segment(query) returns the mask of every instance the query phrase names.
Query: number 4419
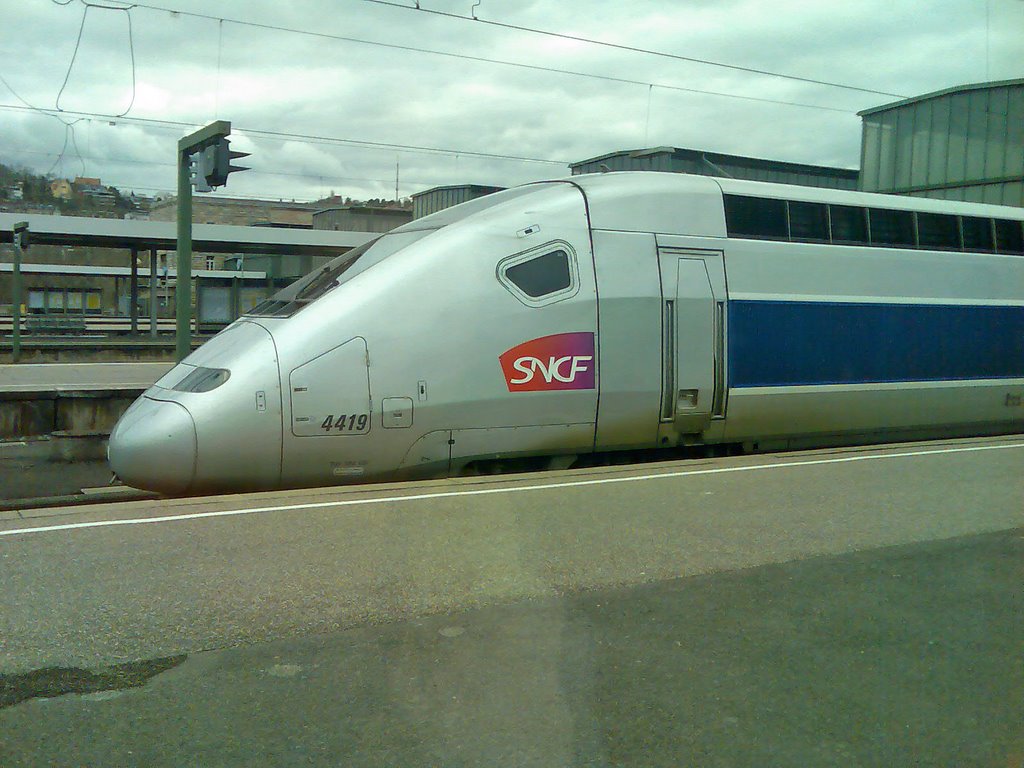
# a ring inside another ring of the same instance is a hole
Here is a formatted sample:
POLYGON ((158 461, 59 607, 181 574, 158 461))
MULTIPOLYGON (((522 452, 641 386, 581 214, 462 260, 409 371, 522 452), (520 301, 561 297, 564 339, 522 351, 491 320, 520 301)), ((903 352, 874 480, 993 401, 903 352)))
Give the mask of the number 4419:
POLYGON ((336 417, 332 414, 327 416, 320 427, 326 432, 333 430, 341 432, 362 432, 366 430, 368 423, 368 414, 342 414, 336 417))

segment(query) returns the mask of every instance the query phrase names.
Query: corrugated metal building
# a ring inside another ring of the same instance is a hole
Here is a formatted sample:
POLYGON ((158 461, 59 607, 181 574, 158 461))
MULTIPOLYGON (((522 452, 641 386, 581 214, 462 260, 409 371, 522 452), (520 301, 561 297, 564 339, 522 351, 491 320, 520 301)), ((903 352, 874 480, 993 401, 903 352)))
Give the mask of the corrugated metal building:
POLYGON ((901 194, 997 204, 1024 206, 1024 79, 955 87, 885 105, 860 112, 863 122, 861 190, 901 194))
POLYGON ((438 186, 412 195, 413 205, 413 220, 464 202, 503 190, 504 187, 465 184, 459 185, 438 186))
POLYGON ((784 162, 664 146, 660 147, 615 152, 570 164, 572 175, 610 171, 656 171, 684 173, 809 186, 855 190, 858 183, 858 170, 784 162))

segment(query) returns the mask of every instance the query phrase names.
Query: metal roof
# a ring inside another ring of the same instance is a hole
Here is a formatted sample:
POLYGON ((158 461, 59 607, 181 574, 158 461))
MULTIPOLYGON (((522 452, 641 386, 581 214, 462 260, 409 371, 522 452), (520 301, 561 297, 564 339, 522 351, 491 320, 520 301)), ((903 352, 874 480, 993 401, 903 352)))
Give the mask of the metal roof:
MULTIPOLYGON (((211 203, 218 206, 233 206, 259 208, 278 210, 292 210, 307 211, 316 210, 317 203, 280 200, 272 200, 257 198, 245 198, 227 197, 218 195, 194 194, 192 198, 194 206, 203 203, 211 203)), ((164 208, 177 205, 176 196, 156 201, 151 208, 164 208)))
POLYGON ((333 206, 318 209, 313 212, 314 216, 325 213, 337 211, 351 211, 357 213, 368 213, 372 215, 411 215, 411 210, 404 208, 400 208, 355 204, 345 204, 341 205, 333 206))
MULTIPOLYGON (((924 197, 801 186, 767 182, 721 178, 679 173, 635 171, 570 176, 562 180, 583 188, 589 199, 603 193, 614 202, 622 199, 624 193, 636 191, 651 198, 690 193, 705 194, 734 194, 802 201, 867 206, 897 210, 911 210, 1014 219, 1024 219, 1024 211, 1017 207, 945 200, 924 197)), ((643 199, 639 207, 649 207, 649 202, 643 199)), ((670 199, 668 210, 672 210, 673 203, 670 199)))
POLYGON ((935 98, 977 90, 992 89, 1004 87, 1024 86, 1024 78, 1008 80, 960 85, 918 96, 912 97, 861 111, 856 114, 861 117, 935 98))
POLYGON ((696 161, 706 159, 717 164, 726 164, 784 172, 807 174, 825 174, 839 178, 857 179, 859 173, 858 169, 850 169, 759 158, 669 146, 654 147, 617 151, 569 164, 570 169, 619 157, 639 158, 665 154, 696 161))
POLYGON ((502 187, 474 184, 457 184, 455 185, 446 185, 436 186, 420 192, 413 193, 411 196, 414 200, 420 197, 437 192, 451 190, 465 190, 473 192, 480 192, 491 193, 499 191, 503 191, 507 187, 502 187))
MULTIPOLYGON (((176 250, 176 223, 12 213, 0 213, 0 243, 11 243, 12 227, 17 221, 28 221, 31 243, 49 245, 84 246, 169 250, 176 250)), ((192 246, 195 253, 256 253, 338 255, 379 236, 379 233, 275 228, 228 225, 192 224, 192 246)))

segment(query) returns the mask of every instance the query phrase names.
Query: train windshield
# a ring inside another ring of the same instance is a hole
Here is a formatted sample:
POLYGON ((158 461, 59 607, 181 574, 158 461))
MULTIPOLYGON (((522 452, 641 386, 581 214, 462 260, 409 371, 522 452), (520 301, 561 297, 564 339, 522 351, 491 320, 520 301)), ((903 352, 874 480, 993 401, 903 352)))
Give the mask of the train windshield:
POLYGON ((289 316, 358 274, 363 272, 405 247, 429 234, 433 230, 421 230, 410 232, 387 234, 363 244, 337 257, 321 267, 283 289, 248 312, 249 316, 289 316))

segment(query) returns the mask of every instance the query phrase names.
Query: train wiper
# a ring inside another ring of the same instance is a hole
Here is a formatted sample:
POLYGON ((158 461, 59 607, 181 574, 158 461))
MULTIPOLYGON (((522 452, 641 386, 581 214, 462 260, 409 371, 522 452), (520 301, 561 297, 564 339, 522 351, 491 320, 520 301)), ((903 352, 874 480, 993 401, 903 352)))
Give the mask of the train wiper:
POLYGON ((307 303, 316 299, 328 292, 340 284, 339 277, 357 260, 355 258, 334 267, 327 267, 309 283, 297 292, 294 301, 302 303, 307 303))
POLYGON ((318 270, 306 275, 255 307, 246 314, 256 316, 289 316, 299 309, 313 302, 344 282, 340 277, 360 259, 381 238, 377 238, 354 248, 329 262, 318 270))

